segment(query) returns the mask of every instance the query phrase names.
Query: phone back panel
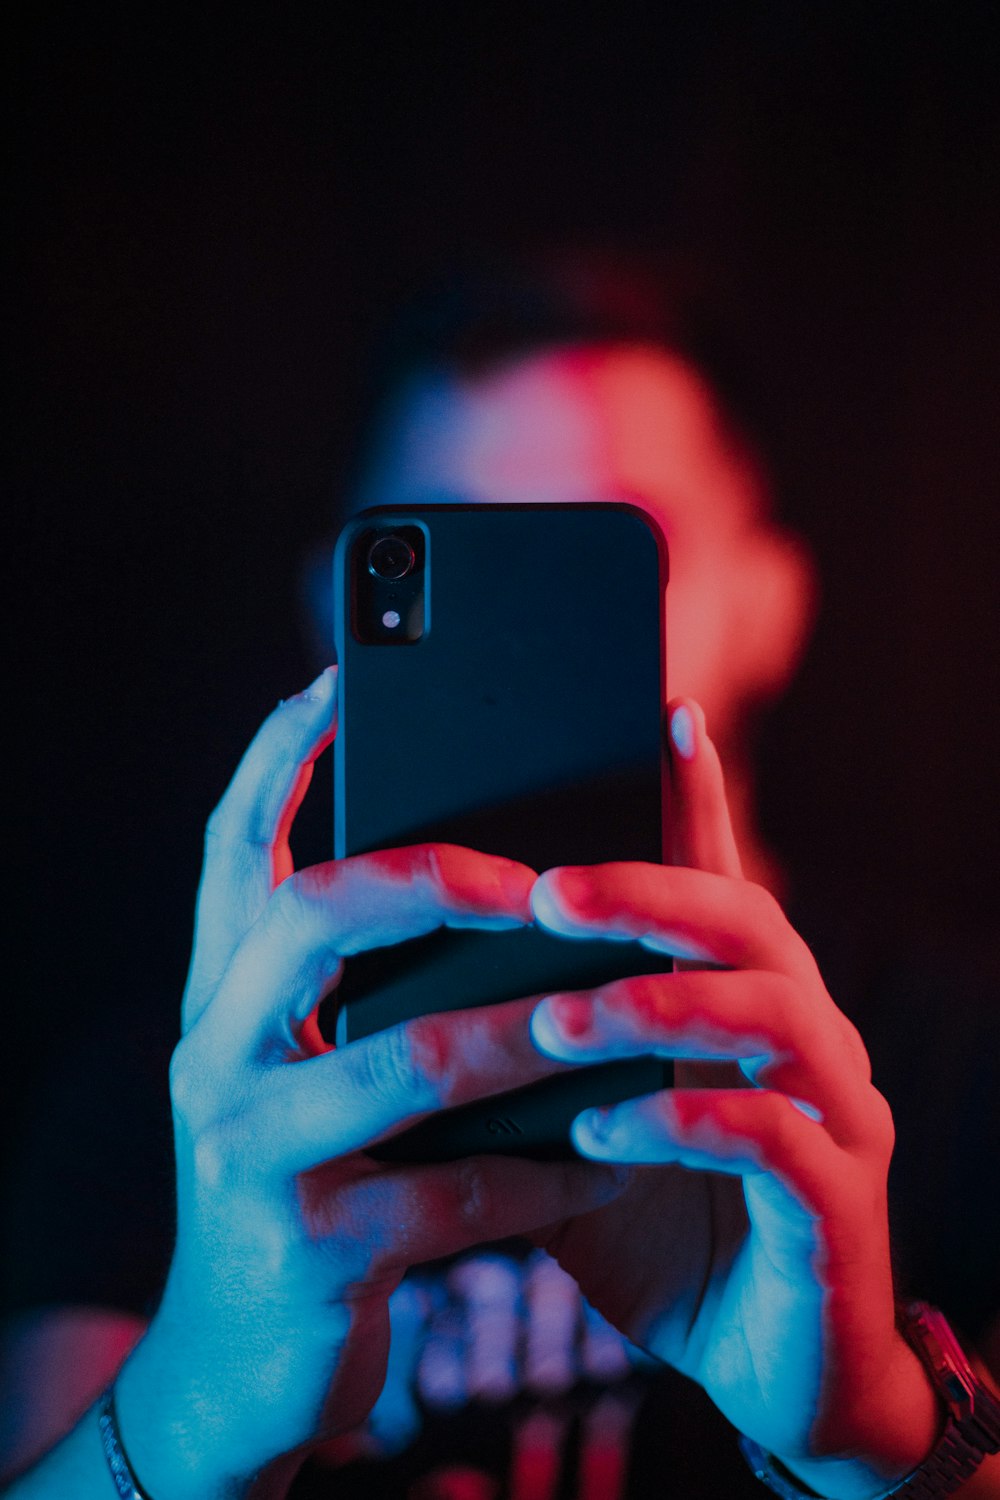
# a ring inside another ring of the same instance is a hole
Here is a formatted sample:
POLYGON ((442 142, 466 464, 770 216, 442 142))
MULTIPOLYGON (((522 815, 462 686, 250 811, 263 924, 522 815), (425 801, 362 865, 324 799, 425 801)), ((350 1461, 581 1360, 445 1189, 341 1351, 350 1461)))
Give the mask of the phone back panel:
MULTIPOLYGON (((458 843, 523 861, 534 868, 625 859, 661 862, 665 839, 666 791, 662 721, 665 548, 648 519, 633 507, 615 504, 494 506, 449 504, 396 511, 369 511, 345 528, 335 562, 341 710, 335 757, 336 857, 427 841, 458 843), (370 643, 357 628, 356 581, 372 538, 402 526, 419 525, 424 539, 424 628, 419 640, 370 643)), ((561 988, 586 988, 625 974, 663 971, 669 962, 634 943, 574 941, 527 929, 500 933, 446 931, 348 960, 339 995, 338 1042, 350 1041, 414 1015, 489 1003, 561 988)), ((564 1155, 569 1121, 580 1108, 663 1087, 670 1071, 658 1060, 646 1059, 589 1068, 427 1122, 392 1142, 387 1153, 433 1159, 485 1150, 564 1155)))

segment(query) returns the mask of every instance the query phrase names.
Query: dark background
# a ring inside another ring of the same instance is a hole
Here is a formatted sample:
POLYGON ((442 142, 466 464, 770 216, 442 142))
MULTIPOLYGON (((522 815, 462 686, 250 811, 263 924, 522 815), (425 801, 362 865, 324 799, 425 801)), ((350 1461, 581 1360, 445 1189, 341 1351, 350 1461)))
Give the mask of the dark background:
MULTIPOLYGON (((1000 349, 997 62, 987 5, 618 3, 612 6, 366 5, 343 13, 112 5, 16 8, 9 63, 11 269, 8 275, 13 465, 7 493, 14 669, 5 718, 18 755, 8 781, 8 948, 4 1120, 46 1056, 121 1008, 172 1015, 183 973, 202 822, 261 715, 313 675, 296 599, 302 555, 326 533, 360 405, 358 367, 381 310, 455 252, 546 235, 621 233, 662 246, 695 271, 753 375, 786 516, 814 545, 825 581, 825 611, 797 686, 762 732, 764 822, 802 889, 835 892, 840 907, 896 936, 978 953, 990 945, 999 864, 993 789, 998 733, 994 562, 1000 349)), ((320 787, 305 854, 323 855, 327 795, 320 787)))

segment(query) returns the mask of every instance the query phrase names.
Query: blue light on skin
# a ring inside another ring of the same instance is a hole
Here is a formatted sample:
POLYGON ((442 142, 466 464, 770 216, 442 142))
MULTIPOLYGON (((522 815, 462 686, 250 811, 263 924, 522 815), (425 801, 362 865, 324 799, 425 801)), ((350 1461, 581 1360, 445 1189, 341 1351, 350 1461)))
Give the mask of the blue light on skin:
POLYGON ((614 1151, 617 1123, 607 1108, 589 1108, 574 1119, 571 1126, 571 1138, 576 1149, 583 1154, 601 1153, 614 1151))
MULTIPOLYGON (((671 692, 699 700, 724 761, 733 805, 734 831, 747 877, 773 887, 779 880, 753 826, 751 777, 741 732, 744 706, 779 692, 795 664, 811 611, 812 585, 807 558, 769 521, 757 474, 724 438, 710 394, 694 371, 669 355, 641 347, 546 350, 533 357, 504 363, 471 380, 432 370, 419 374, 386 412, 352 498, 352 509, 375 503, 404 507, 449 497, 485 502, 627 498, 649 509, 669 535, 672 577, 667 599, 671 692)), ((772 1214, 779 1184, 754 1177, 747 1186, 772 1214)), ((797 1388, 811 1383, 816 1374, 805 1363, 792 1378, 797 1388)))
POLYGON ((675 709, 671 717, 670 726, 671 739, 678 753, 686 760, 693 759, 695 752, 695 729, 693 716, 688 708, 683 705, 675 709))
MULTIPOLYGON (((746 877, 780 890, 780 878, 753 825, 752 775, 742 734, 744 707, 779 693, 794 666, 811 616, 812 574, 803 550, 770 522, 758 475, 723 432, 711 395, 695 371, 670 355, 640 346, 548 349, 528 358, 503 362, 472 379, 430 368, 417 376, 386 410, 351 498, 352 511, 371 503, 404 507, 451 497, 468 502, 630 500, 653 513, 669 537, 672 575, 667 600, 671 692, 698 700, 725 763, 736 837, 746 877)), ((777 1182, 757 1176, 746 1181, 762 1219, 798 1213, 777 1182)), ((807 1349, 791 1380, 798 1391, 819 1381, 807 1349)), ((576 937, 585 933, 557 919, 555 929, 576 937)), ((329 570, 323 568, 318 595, 323 603, 329 570)), ((778 1302, 790 1287, 779 1281, 774 1288, 778 1302)), ((684 745, 672 741, 678 757, 684 759, 684 745)))
POLYGON ((812 1120, 822 1123, 823 1119, 823 1114, 817 1107, 803 1100, 796 1098, 790 1098, 790 1102, 802 1113, 812 1120))
MULTIPOLYGON (((589 1158, 626 1163, 648 1163, 678 1161, 689 1168, 722 1171, 738 1174, 760 1171, 752 1156, 731 1155, 673 1140, 669 1124, 655 1104, 655 1094, 614 1106, 604 1106, 585 1110, 573 1120, 570 1130, 572 1144, 581 1155, 589 1158)), ((790 1099, 791 1103, 812 1121, 822 1122, 821 1112, 805 1101, 790 1099)))
MULTIPOLYGON (((752 820, 752 778, 740 730, 743 707, 776 694, 791 674, 809 629, 815 592, 812 566, 800 543, 769 520, 767 495, 757 466, 728 438, 712 393, 695 369, 669 351, 637 344, 598 344, 548 347, 496 365, 473 377, 430 365, 399 387, 383 407, 347 505, 351 515, 369 505, 415 506, 452 500, 466 503, 627 501, 649 511, 667 536, 671 559, 667 606, 671 694, 698 699, 725 765, 735 836, 746 877, 781 892, 780 871, 760 841, 752 820)), ((327 656, 333 632, 328 555, 314 556, 303 578, 316 631, 327 656)))
POLYGON ((385 1382, 381 1394, 369 1415, 367 1427, 378 1451, 388 1454, 399 1452, 415 1439, 421 1430, 423 1419, 416 1401, 411 1373, 416 1366, 426 1332, 429 1299, 423 1288, 413 1281, 403 1281, 391 1295, 389 1305, 392 1331, 385 1382))

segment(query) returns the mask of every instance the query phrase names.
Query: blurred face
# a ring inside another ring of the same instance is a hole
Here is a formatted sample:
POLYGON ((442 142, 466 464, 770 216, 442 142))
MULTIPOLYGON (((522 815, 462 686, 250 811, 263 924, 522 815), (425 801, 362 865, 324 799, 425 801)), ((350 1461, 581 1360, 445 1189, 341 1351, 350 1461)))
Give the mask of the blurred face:
POLYGON ((691 694, 701 702, 717 735, 726 736, 741 702, 766 685, 777 686, 786 671, 783 661, 801 628, 801 611, 757 645, 758 664, 748 671, 748 629, 753 636, 752 602, 755 591, 763 601, 763 565, 779 534, 757 520, 760 507, 754 478, 718 422, 709 390, 687 364, 663 352, 640 347, 603 347, 549 350, 499 367, 472 381, 430 373, 409 385, 387 421, 357 498, 360 504, 408 505, 440 500, 578 502, 582 500, 626 500, 639 505, 661 524, 670 550, 668 675, 671 695, 691 694))

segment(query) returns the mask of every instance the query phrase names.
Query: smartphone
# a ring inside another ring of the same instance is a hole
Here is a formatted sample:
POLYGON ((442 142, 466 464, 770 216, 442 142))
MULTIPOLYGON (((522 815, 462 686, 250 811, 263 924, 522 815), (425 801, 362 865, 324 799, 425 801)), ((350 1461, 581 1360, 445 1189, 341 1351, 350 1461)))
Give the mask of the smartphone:
MULTIPOLYGON (((663 712, 665 700, 664 615, 668 566, 665 540, 650 517, 629 503, 490 504, 450 502, 403 509, 371 508, 347 524, 336 547, 334 583, 340 710, 334 762, 335 857, 429 841, 456 843, 522 861, 535 869, 618 860, 662 861, 667 840, 668 788, 663 712)), ((666 970, 670 961, 631 942, 565 939, 528 927, 505 932, 445 931, 347 959, 332 1036, 339 1046, 417 1015, 596 985, 618 977, 666 970)), ((500 1096, 433 1115, 376 1148, 382 1159, 433 1161, 488 1151, 555 1159, 573 1154, 568 1125, 580 1109, 658 1090, 671 1082, 671 1064, 649 1057, 579 1068, 500 1096)))

